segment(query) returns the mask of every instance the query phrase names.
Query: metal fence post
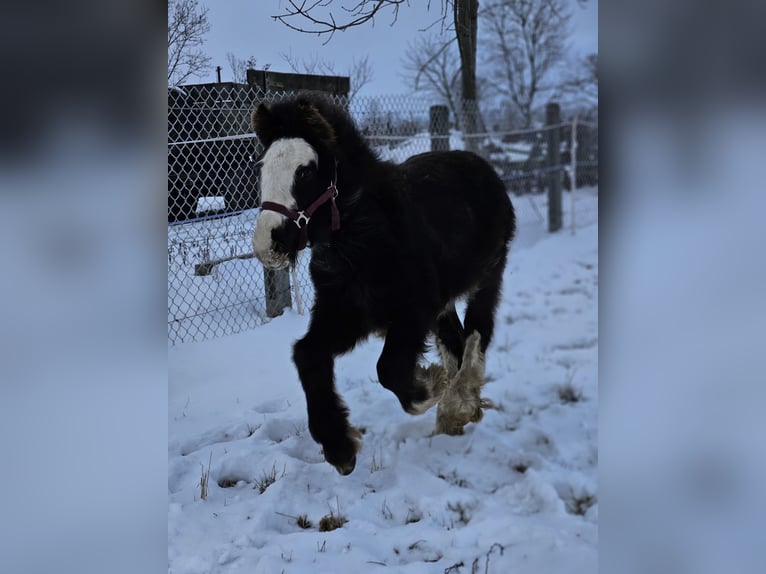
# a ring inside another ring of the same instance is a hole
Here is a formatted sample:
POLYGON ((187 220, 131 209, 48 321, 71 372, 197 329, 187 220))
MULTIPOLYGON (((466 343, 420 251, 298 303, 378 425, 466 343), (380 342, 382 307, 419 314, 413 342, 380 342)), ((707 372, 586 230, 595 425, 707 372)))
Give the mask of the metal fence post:
POLYGON ((556 103, 547 103, 546 108, 547 142, 548 190, 548 208, 549 232, 558 231, 562 226, 562 204, 561 177, 559 169, 560 161, 560 106, 556 103))
POLYGON ((449 108, 445 105, 435 105, 430 107, 429 112, 429 131, 431 135, 431 151, 445 151, 449 150, 449 108))

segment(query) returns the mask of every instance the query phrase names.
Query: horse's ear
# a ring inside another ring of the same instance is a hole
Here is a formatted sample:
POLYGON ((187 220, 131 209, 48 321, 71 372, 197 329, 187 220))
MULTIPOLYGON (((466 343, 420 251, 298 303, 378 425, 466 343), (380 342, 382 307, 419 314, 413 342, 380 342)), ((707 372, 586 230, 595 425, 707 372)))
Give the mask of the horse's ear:
POLYGON ((267 147, 271 142, 273 132, 272 127, 272 115, 264 103, 262 103, 251 113, 251 127, 256 134, 263 145, 267 147))
POLYGON ((328 144, 335 142, 335 132, 332 126, 327 120, 317 109, 312 103, 303 101, 298 104, 300 110, 303 117, 304 122, 321 141, 328 144))

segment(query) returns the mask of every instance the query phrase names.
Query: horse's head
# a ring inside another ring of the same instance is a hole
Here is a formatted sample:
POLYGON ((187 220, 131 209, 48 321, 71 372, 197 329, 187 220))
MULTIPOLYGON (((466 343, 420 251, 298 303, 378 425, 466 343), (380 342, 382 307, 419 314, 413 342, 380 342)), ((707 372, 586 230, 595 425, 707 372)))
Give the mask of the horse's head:
POLYGON ((266 150, 263 156, 260 181, 262 209, 257 221, 253 239, 254 253, 264 266, 273 269, 282 269, 294 262, 298 251, 306 245, 309 221, 312 221, 312 237, 338 223, 334 203, 334 184, 335 170, 334 159, 328 149, 334 140, 334 132, 331 126, 312 103, 307 100, 274 104, 269 110, 263 103, 252 114, 252 127, 266 150))

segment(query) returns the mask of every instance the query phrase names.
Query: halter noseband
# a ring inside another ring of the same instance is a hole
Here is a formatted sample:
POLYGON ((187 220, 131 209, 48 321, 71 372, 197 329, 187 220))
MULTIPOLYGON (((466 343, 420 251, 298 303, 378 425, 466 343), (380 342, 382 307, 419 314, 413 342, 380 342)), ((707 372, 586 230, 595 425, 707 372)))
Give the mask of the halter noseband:
POLYGON ((337 161, 336 164, 336 172, 333 180, 326 189, 309 207, 304 210, 297 211, 280 204, 267 201, 262 203, 261 210, 274 211, 288 217, 300 230, 300 234, 298 248, 299 251, 306 247, 308 240, 308 225, 315 211, 326 202, 330 201, 331 205, 331 230, 336 231, 340 229, 340 221, 339 214, 335 200, 338 194, 336 185, 337 177, 337 161))

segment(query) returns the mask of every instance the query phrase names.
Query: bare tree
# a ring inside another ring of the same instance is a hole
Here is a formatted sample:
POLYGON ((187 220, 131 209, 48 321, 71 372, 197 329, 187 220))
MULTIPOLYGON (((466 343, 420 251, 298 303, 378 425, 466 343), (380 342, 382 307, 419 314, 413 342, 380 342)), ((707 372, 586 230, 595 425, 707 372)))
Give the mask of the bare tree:
POLYGON ((350 87, 351 91, 350 96, 352 98, 366 85, 370 83, 374 78, 374 73, 372 65, 370 64, 368 55, 357 58, 352 59, 351 67, 348 73, 350 80, 350 87))
POLYGON ((499 0, 482 10, 482 21, 487 38, 485 42, 486 63, 490 73, 487 79, 487 85, 498 94, 508 98, 523 119, 524 127, 530 127, 537 97, 555 87, 549 81, 554 70, 562 61, 569 32, 569 22, 571 17, 566 0, 499 0))
POLYGON ((291 51, 280 53, 282 58, 288 65, 293 72, 307 74, 332 75, 336 75, 335 68, 335 63, 320 58, 316 52, 309 58, 300 58, 296 56, 291 51))
POLYGON ((592 53, 580 59, 571 67, 569 72, 565 76, 560 89, 561 92, 577 96, 580 100, 597 101, 598 97, 598 54, 592 53))
POLYGON ((597 121, 598 117, 598 54, 592 53, 567 63, 567 68, 562 74, 562 79, 551 97, 561 102, 562 110, 562 118, 571 118, 575 116, 587 121, 597 121))
POLYGON ((209 31, 210 27, 207 17, 208 11, 204 6, 200 6, 197 0, 168 0, 168 84, 173 86, 181 84, 191 76, 201 77, 210 67, 210 57, 203 52, 201 47, 204 43, 204 36, 209 31))
POLYGON ((462 111, 460 104, 461 95, 460 88, 460 64, 459 57, 455 51, 455 37, 446 40, 443 36, 433 35, 418 36, 409 42, 407 50, 402 60, 403 74, 404 79, 412 86, 415 91, 422 91, 447 104, 455 121, 456 129, 460 129, 460 119, 462 111))
MULTIPOLYGON (((336 32, 345 30, 371 22, 386 8, 392 16, 391 25, 395 23, 398 17, 400 8, 409 4, 409 0, 349 0, 351 5, 347 6, 340 0, 341 15, 336 17, 337 12, 332 11, 333 0, 288 0, 285 11, 272 17, 294 30, 326 37, 328 42, 336 32)), ((442 23, 442 27, 455 34, 461 61, 461 77, 462 113, 464 133, 475 133, 478 122, 476 79, 476 52, 478 28, 478 0, 441 0, 441 14, 438 20, 442 23)), ((470 139, 466 142, 470 150, 475 147, 475 142, 470 139)), ((428 0, 429 9, 431 0, 428 0)))
MULTIPOLYGON (((251 56, 246 59, 240 58, 231 52, 227 52, 227 61, 232 72, 233 81, 239 83, 247 83, 247 69, 257 69, 257 61, 255 57, 251 56)), ((269 68, 268 64, 264 66, 265 71, 269 68)))
MULTIPOLYGON (((338 75, 335 68, 335 63, 323 59, 318 54, 314 53, 312 57, 307 59, 302 59, 295 56, 290 52, 280 54, 283 60, 289 65, 293 72, 309 74, 338 75)), ((350 92, 349 96, 352 100, 365 85, 369 84, 373 79, 373 70, 368 58, 370 56, 366 55, 358 58, 353 58, 352 62, 346 73, 350 80, 350 92)))

